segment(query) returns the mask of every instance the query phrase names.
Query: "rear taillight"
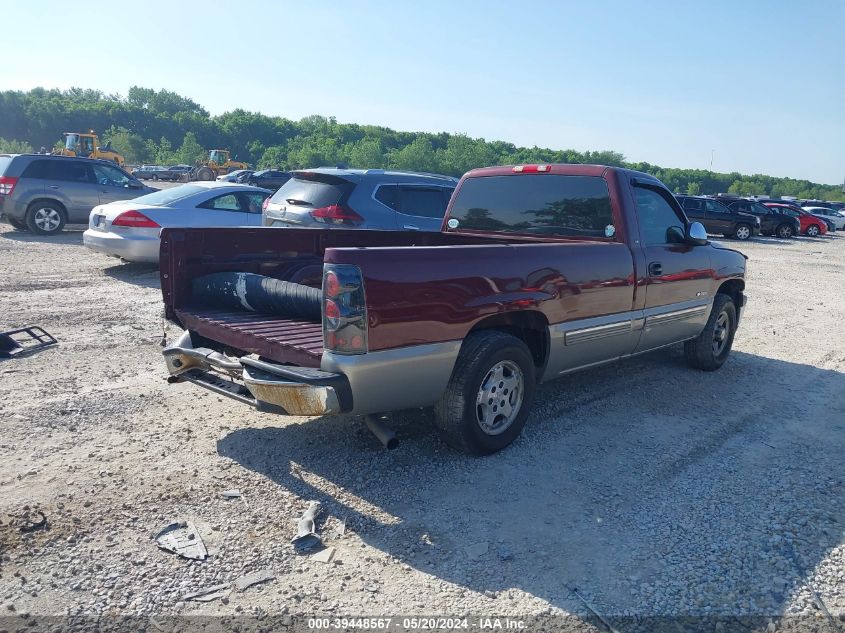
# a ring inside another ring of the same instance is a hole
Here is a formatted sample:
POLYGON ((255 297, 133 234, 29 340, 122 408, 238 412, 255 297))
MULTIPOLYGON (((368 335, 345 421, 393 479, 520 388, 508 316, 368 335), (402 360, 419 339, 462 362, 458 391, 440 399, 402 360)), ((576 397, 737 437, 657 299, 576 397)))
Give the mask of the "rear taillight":
POLYGON ((357 225, 364 221, 364 218, 351 209, 343 205, 336 204, 311 210, 310 214, 313 219, 321 223, 339 225, 357 225))
POLYGON ((342 264, 326 264, 324 268, 323 285, 323 330, 324 348, 329 351, 342 354, 362 354, 367 352, 367 319, 364 286, 361 271, 357 266, 342 264))
POLYGON ((160 228, 160 225, 140 212, 135 210, 130 210, 122 213, 115 218, 112 222, 112 226, 151 228, 160 228))
POLYGON ((262 212, 266 212, 269 204, 270 202, 270 197, 266 197, 268 198, 265 198, 262 204, 262 212))
POLYGON ((551 165, 521 165, 513 167, 513 172, 518 173, 545 173, 550 171, 551 165))
POLYGON ((10 177, 0 176, 0 195, 11 195, 17 183, 18 179, 17 177, 10 177))

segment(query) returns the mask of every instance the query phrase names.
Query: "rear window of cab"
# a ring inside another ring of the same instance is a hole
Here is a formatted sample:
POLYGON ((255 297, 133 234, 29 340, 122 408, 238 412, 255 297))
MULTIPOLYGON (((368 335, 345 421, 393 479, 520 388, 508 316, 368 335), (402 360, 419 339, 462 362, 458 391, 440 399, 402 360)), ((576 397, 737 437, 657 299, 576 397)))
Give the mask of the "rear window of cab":
POLYGON ((446 230, 470 230, 571 237, 607 238, 614 236, 613 217, 607 183, 603 177, 547 174, 525 174, 510 176, 486 176, 466 179, 456 193, 446 230))

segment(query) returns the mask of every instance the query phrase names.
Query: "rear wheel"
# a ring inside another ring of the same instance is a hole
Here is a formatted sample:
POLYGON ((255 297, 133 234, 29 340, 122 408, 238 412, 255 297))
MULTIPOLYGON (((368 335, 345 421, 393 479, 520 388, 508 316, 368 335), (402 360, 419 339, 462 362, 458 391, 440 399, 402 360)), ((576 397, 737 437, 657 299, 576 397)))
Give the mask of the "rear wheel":
POLYGON ((745 224, 738 224, 735 228, 734 233, 734 237, 739 240, 744 241, 749 239, 752 234, 752 230, 750 226, 745 224))
POLYGON ((152 176, 152 180, 157 181, 159 180, 159 176, 157 174, 153 174, 152 176))
POLYGON ((721 367, 727 359, 730 353, 737 325, 737 316, 735 304, 730 296, 723 294, 717 294, 714 300, 712 310, 704 329, 696 339, 685 342, 684 347, 686 361, 690 366, 707 371, 713 371, 721 367))
POLYGON ((808 227, 805 234, 811 237, 815 237, 819 235, 820 233, 820 228, 817 224, 813 224, 808 227))
POLYGON ((196 176, 196 180, 203 181, 210 181, 215 179, 214 172, 210 168, 206 167, 201 167, 197 172, 196 176))
POLYGON ((37 201, 30 206, 26 216, 26 222, 27 226, 32 232, 43 235, 51 235, 59 233, 65 225, 66 221, 65 212, 58 204, 48 201, 37 201))
POLYGON ((782 224, 777 227, 775 234, 777 235, 777 237, 785 239, 793 237, 793 229, 791 225, 787 224, 782 224))
POLYGON ((520 435, 532 404, 535 388, 535 366, 529 349, 520 339, 500 331, 484 331, 470 335, 464 342, 445 392, 435 407, 435 423, 445 441, 454 448, 468 453, 482 455, 497 452, 510 444, 520 435))

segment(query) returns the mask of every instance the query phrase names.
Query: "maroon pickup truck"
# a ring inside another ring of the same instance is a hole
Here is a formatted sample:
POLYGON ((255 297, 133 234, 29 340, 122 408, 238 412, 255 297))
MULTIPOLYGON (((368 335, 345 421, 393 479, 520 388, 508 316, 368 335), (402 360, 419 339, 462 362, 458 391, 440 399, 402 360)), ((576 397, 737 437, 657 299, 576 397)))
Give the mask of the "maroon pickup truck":
POLYGON ((531 407, 536 384, 584 368, 682 342, 690 366, 714 371, 727 360, 745 300, 745 257, 739 252, 709 242, 701 224, 689 222, 671 192, 653 176, 625 169, 587 165, 526 165, 477 169, 463 176, 450 202, 441 233, 262 228, 164 229, 161 236, 161 282, 167 317, 187 331, 164 351, 172 382, 189 381, 261 409, 290 415, 379 414, 402 409, 433 407, 433 420, 449 445, 482 455, 503 449, 519 435, 531 407), (317 287, 318 318, 303 318, 216 306, 198 297, 191 282, 200 276, 223 272, 252 274, 317 287))

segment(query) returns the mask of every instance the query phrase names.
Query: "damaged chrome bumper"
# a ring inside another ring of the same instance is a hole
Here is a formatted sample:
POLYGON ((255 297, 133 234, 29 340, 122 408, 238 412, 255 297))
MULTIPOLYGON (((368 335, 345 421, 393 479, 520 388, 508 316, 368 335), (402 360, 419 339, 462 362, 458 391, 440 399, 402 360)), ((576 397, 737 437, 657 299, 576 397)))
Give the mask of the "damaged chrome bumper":
POLYGON ((164 349, 163 353, 170 373, 169 382, 191 382, 217 393, 254 406, 258 409, 305 416, 336 414, 352 410, 352 396, 348 381, 343 374, 322 371, 318 369, 289 366, 266 362, 253 357, 231 358, 210 348, 194 347, 190 334, 187 330, 171 345, 164 349))

